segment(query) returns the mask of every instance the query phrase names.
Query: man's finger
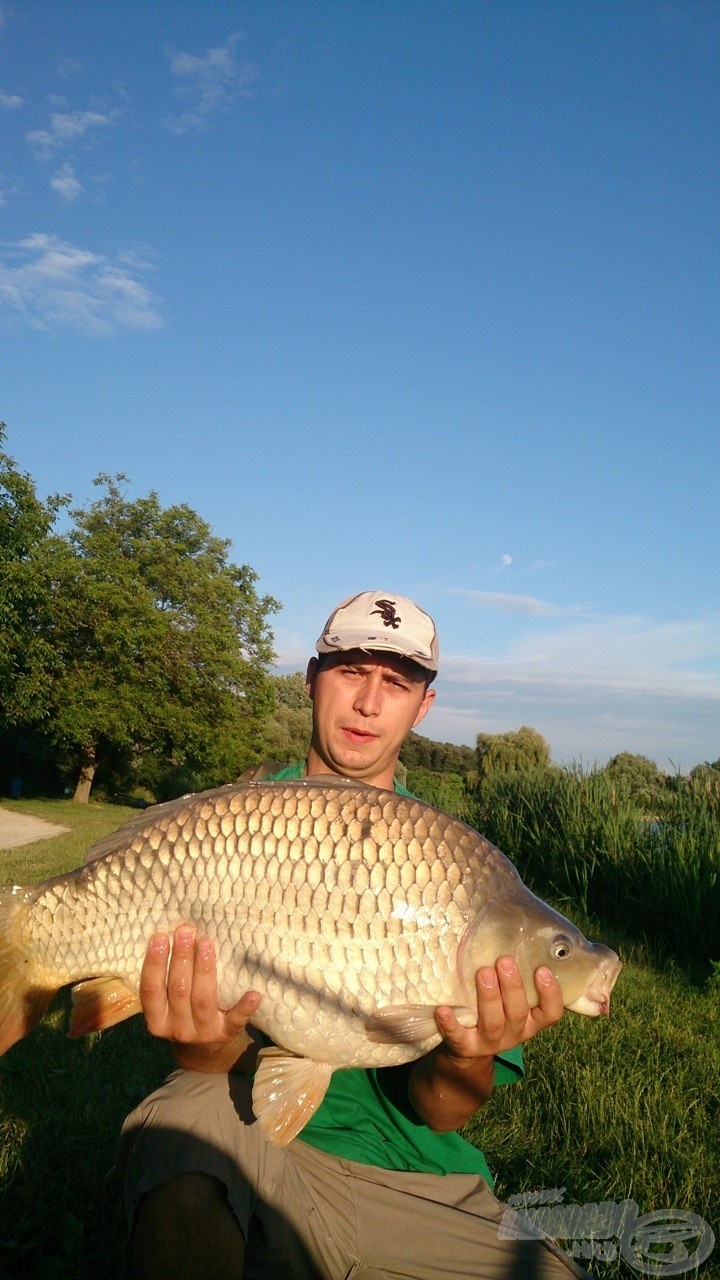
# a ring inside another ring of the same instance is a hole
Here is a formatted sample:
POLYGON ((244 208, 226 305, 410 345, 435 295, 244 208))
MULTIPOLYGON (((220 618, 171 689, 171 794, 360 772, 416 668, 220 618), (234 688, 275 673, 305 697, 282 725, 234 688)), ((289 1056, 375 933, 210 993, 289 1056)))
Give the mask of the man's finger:
POLYGON ((525 1026, 529 1011, 529 1007, 522 977, 516 961, 512 956, 502 956, 497 960, 496 969, 498 983, 507 1029, 510 1034, 514 1031, 520 1033, 525 1026))
POLYGON ((208 937, 199 939, 194 949, 190 1000, 193 1022, 198 1030, 202 1030, 218 1019, 216 958, 214 945, 208 937))
POLYGON ((543 1027, 557 1022, 563 1014, 564 1008, 562 989, 557 979, 549 968, 542 966, 535 971, 534 980, 539 999, 539 1005, 532 1011, 536 1021, 540 1021, 543 1027))
POLYGON ((167 1012, 167 969, 170 944, 168 936, 162 933, 156 933, 150 940, 143 963, 140 980, 139 993, 142 1007, 148 1029, 153 1034, 159 1034, 164 1024, 167 1012))
POLYGON ((195 949, 195 928, 190 925, 182 925, 175 930, 169 964, 167 980, 168 1000, 171 1010, 183 1010, 189 1007, 192 990, 192 983, 195 949))
POLYGON ((252 1019, 262 999, 261 993, 251 989, 226 1013, 225 1018, 226 1033, 230 1038, 240 1033, 252 1019))

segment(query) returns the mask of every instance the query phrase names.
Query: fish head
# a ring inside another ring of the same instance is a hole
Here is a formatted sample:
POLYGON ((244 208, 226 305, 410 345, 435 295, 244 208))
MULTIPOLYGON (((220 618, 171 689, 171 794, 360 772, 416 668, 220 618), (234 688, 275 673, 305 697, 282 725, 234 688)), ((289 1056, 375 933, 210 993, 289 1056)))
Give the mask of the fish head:
POLYGON ((481 966, 492 966, 501 955, 512 955, 516 959, 530 1007, 537 1006, 539 999, 534 980, 534 974, 539 966, 549 967, 561 986, 564 1007, 591 1017, 608 1013, 611 993, 622 965, 616 953, 603 944, 590 942, 574 924, 534 895, 523 885, 510 897, 495 896, 490 898, 481 912, 470 924, 460 944, 458 963, 461 981, 467 997, 471 997, 475 987, 475 973, 481 966))

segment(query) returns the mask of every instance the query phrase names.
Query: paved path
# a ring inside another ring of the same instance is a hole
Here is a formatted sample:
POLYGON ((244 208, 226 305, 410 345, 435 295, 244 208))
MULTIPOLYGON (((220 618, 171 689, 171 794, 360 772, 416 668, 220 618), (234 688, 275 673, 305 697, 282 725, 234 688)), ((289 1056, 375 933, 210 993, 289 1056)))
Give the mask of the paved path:
POLYGON ((69 831, 69 827, 48 822, 37 817, 18 813, 0 806, 0 849, 8 849, 50 838, 69 831))

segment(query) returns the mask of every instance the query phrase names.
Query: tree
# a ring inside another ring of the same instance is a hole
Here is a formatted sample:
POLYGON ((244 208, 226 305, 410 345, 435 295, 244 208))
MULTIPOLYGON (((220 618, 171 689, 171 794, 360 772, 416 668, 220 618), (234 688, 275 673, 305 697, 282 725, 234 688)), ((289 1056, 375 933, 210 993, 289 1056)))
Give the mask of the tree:
POLYGON ((703 779, 708 779, 715 782, 720 781, 720 759, 713 762, 706 761, 695 766, 690 772, 690 777, 694 779, 698 778, 703 779))
POLYGON ((400 758, 409 769, 419 769, 439 773, 454 773, 464 777, 475 768, 475 752, 470 746, 435 741, 412 731, 401 749, 400 758))
POLYGON ((621 752, 610 759, 602 772, 625 794, 646 806, 652 806, 666 787, 666 780, 654 761, 643 755, 626 752, 621 752))
POLYGON ((57 496, 41 501, 29 475, 20 471, 13 460, 1 447, 5 437, 5 426, 0 422, 0 730, 6 731, 17 725, 34 726, 46 717, 51 703, 54 657, 47 632, 50 601, 49 586, 44 566, 44 555, 51 529, 58 513, 69 499, 57 496))
POLYGON ((305 675, 299 671, 291 674, 271 677, 275 698, 275 706, 263 727, 263 754, 268 761, 275 760, 288 763, 301 759, 306 755, 312 732, 312 705, 305 688, 305 675))
POLYGON ((531 727, 523 726, 518 730, 494 735, 479 733, 476 740, 476 765, 479 783, 492 778, 507 777, 549 768, 551 763, 550 747, 542 735, 531 727))
POLYGON ((235 774, 255 757, 254 740, 273 700, 267 669, 273 655, 267 616, 278 607, 273 598, 256 594, 257 575, 247 566, 238 566, 228 561, 229 542, 215 537, 206 522, 185 504, 162 509, 156 493, 129 502, 120 486, 125 477, 98 477, 104 494, 88 507, 71 511, 75 526, 65 535, 49 538, 43 555, 54 602, 50 639, 56 659, 51 731, 54 741, 78 763, 75 800, 87 801, 99 762, 110 752, 137 761, 150 754, 171 767, 198 770, 214 781, 235 774))

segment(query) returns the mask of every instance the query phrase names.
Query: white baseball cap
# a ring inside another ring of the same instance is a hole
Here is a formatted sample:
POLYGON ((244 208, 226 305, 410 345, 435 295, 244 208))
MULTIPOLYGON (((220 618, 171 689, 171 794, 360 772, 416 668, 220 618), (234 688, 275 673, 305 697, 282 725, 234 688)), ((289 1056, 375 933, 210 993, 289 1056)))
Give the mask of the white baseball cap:
POLYGON ((319 654, 347 651, 357 648, 372 651, 386 651, 399 654, 410 659, 434 674, 438 671, 439 647, 435 626, 431 617, 406 597, 379 590, 359 593, 344 600, 330 616, 316 645, 319 654))

